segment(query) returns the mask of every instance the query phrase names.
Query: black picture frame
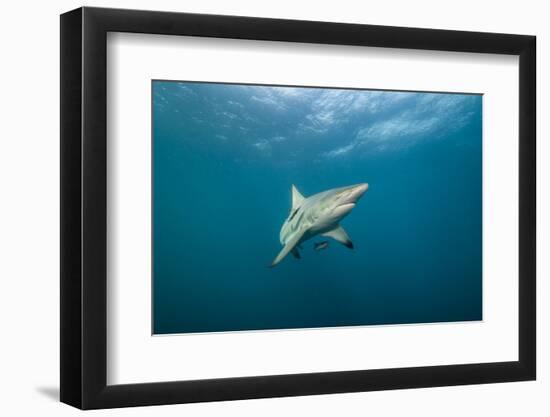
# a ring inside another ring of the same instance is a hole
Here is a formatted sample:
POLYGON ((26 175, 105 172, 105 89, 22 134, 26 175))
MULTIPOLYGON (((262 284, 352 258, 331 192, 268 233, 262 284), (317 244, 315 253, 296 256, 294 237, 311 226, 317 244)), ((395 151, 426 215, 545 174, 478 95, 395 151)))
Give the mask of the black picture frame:
POLYGON ((61 401, 82 409, 89 409, 321 394, 534 380, 536 376, 536 84, 536 38, 532 36, 364 25, 227 16, 95 8, 84 7, 61 15, 61 354, 61 401), (517 55, 519 60, 519 355, 519 361, 505 362, 298 374, 119 385, 107 385, 107 304, 106 265, 107 225, 107 182, 106 41, 108 32, 122 32, 345 45, 517 55))

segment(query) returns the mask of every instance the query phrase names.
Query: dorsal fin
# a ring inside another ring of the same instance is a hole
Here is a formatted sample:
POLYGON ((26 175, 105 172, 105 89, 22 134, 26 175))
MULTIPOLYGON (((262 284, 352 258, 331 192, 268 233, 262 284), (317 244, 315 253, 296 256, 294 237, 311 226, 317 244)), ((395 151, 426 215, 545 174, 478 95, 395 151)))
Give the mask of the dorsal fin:
POLYGON ((304 197, 298 190, 295 185, 292 185, 292 210, 294 210, 298 208, 302 203, 305 198, 304 197))

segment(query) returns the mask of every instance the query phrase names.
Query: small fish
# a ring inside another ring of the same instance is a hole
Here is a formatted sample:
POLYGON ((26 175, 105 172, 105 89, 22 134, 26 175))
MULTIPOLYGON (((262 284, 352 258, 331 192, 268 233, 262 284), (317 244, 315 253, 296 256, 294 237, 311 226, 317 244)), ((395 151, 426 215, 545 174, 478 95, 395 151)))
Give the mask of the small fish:
POLYGON ((327 248, 329 246, 329 242, 327 241, 323 241, 314 244, 314 250, 317 251, 323 250, 327 248))

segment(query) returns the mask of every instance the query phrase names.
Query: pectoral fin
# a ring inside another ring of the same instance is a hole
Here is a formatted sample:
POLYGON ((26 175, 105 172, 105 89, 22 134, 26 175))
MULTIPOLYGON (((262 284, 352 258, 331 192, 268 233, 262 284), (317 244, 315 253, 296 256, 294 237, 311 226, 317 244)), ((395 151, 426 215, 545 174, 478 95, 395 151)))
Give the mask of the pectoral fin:
POLYGON ((321 234, 324 236, 330 237, 346 246, 347 247, 351 249, 355 248, 354 247, 352 242, 345 230, 340 226, 337 226, 337 227, 333 229, 328 232, 321 234))
POLYGON ((273 261, 269 267, 273 267, 279 263, 290 252, 294 249, 299 242, 303 235, 303 231, 302 233, 297 233, 288 241, 286 243, 284 247, 273 261))

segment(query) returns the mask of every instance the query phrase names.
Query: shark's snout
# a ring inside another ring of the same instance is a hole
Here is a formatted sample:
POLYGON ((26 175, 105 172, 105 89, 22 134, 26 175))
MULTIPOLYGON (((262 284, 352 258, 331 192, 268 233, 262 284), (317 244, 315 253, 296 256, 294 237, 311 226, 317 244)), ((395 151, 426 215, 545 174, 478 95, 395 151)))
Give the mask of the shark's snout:
POLYGON ((339 203, 342 204, 355 204, 362 196, 366 192, 368 188, 368 184, 366 183, 356 185, 346 188, 342 193, 339 203))
POLYGON ((358 185, 357 185, 354 190, 357 196, 357 200, 358 199, 368 190, 368 185, 367 183, 363 183, 358 185))

